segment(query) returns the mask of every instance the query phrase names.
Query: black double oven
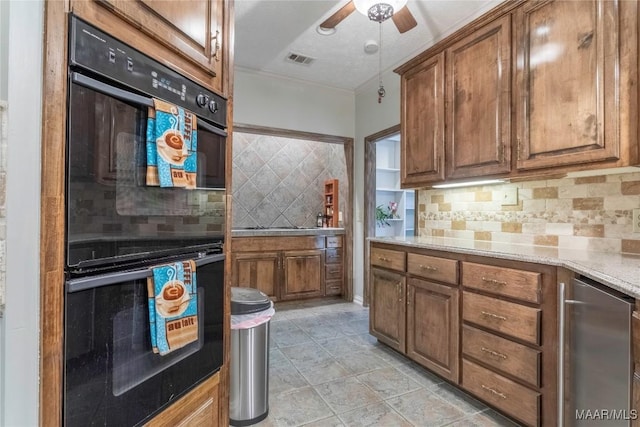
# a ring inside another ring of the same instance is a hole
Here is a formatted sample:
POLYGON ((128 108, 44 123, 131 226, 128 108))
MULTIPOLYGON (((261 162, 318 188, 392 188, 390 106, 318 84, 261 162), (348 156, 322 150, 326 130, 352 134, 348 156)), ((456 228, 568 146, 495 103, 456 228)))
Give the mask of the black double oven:
POLYGON ((84 21, 70 14, 66 188, 66 258, 64 354, 64 426, 140 426, 217 371, 223 360, 223 344, 225 189, 226 100, 84 21), (195 260, 197 279, 197 316, 199 328, 196 341, 163 356, 152 352, 147 285, 152 266, 184 260, 195 260), (193 112, 197 117, 197 168, 195 189, 146 186, 146 130, 149 109, 155 97, 193 112))

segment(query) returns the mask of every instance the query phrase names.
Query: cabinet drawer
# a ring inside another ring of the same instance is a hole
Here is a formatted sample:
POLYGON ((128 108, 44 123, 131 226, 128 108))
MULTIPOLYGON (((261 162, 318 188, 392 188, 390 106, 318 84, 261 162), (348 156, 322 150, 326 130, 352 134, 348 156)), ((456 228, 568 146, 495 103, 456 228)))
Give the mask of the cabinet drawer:
POLYGON ((335 248, 342 247, 342 236, 327 236, 326 239, 326 247, 329 248, 335 248))
POLYGON ((326 264, 330 264, 341 263, 342 261, 342 249, 340 248, 333 248, 329 249, 325 249, 325 262, 326 264))
POLYGON ((405 271, 406 261, 405 252, 374 247, 372 247, 370 257, 372 266, 373 265, 400 271, 405 271))
POLYGON ((486 332, 479 330, 468 325, 464 325, 463 329, 462 344, 463 354, 477 359, 485 364, 509 374, 522 380, 528 383, 534 387, 540 387, 540 358, 541 352, 486 332))
POLYGON ((342 279, 342 265, 340 264, 333 264, 329 265, 325 265, 325 279, 326 281, 333 280, 337 280, 342 279))
POLYGON ((342 280, 330 280, 332 281, 327 281, 325 284, 325 295, 338 295, 342 294, 342 280))
POLYGON ((490 297, 480 295, 465 291, 463 294, 463 320, 515 337, 534 344, 540 344, 540 319, 541 311, 540 309, 528 307, 490 297))
POLYGON ((425 278, 455 285, 458 283, 458 270, 457 268, 458 262, 459 261, 411 253, 407 253, 407 269, 408 273, 425 278))
POLYGON ((541 303, 541 274, 539 273, 506 268, 479 264, 468 262, 462 262, 462 284, 466 287, 478 289, 500 295, 508 296, 525 301, 536 303, 541 303))
POLYGON ((540 394, 491 371, 481 367, 467 360, 463 359, 462 374, 462 383, 463 387, 477 396, 507 413, 517 419, 529 425, 534 426, 538 425, 540 409, 540 394))

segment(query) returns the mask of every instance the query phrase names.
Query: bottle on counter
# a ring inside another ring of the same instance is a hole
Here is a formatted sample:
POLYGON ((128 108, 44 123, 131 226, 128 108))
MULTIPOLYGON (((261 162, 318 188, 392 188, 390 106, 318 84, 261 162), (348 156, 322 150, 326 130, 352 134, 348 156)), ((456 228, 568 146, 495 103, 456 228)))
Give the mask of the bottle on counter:
POLYGON ((323 223, 324 223, 323 219, 323 215, 322 213, 318 213, 317 216, 317 227, 323 227, 323 223))

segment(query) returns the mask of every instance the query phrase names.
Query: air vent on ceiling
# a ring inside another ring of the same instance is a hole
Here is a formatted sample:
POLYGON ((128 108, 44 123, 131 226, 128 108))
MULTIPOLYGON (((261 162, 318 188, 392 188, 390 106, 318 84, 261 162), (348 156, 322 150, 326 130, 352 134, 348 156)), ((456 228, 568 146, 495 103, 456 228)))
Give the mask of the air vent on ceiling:
POLYGON ((309 65, 315 61, 315 58, 310 57, 296 53, 290 51, 286 58, 286 61, 304 65, 309 65))

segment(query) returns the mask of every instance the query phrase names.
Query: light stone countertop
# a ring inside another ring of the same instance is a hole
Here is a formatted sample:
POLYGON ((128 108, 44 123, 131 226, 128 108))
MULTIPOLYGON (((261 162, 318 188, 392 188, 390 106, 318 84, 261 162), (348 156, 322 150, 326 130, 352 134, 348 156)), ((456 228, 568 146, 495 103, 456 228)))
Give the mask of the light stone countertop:
POLYGON ((475 241, 463 239, 436 237, 377 237, 367 239, 372 242, 385 243, 412 247, 482 256, 510 260, 552 265, 566 268, 578 273, 635 298, 640 298, 640 255, 598 252, 575 249, 561 249, 552 247, 482 241, 475 241))
POLYGON ((280 228, 249 229, 232 229, 232 237, 246 237, 269 236, 292 236, 315 235, 338 235, 345 234, 345 228, 335 228, 319 227, 317 228, 302 228, 298 229, 280 228))

